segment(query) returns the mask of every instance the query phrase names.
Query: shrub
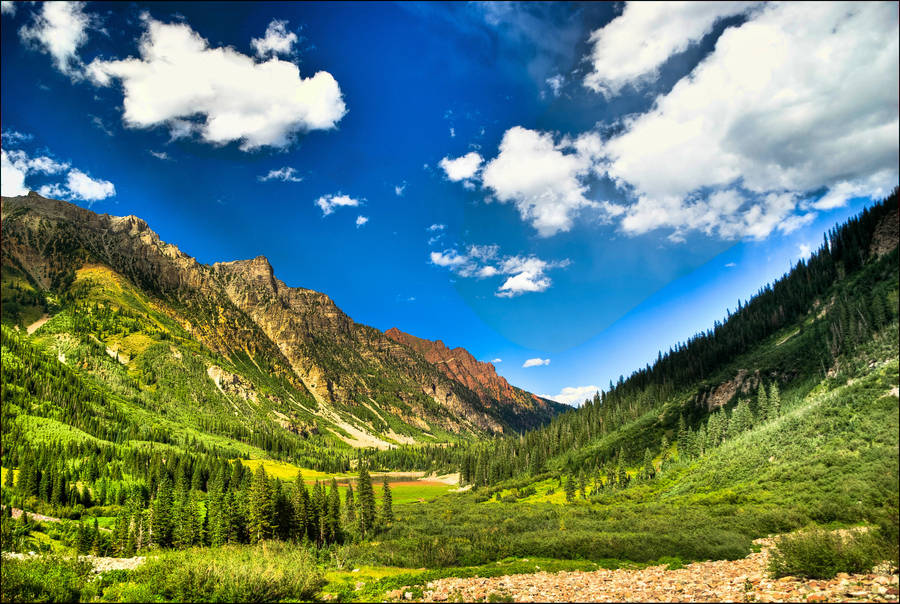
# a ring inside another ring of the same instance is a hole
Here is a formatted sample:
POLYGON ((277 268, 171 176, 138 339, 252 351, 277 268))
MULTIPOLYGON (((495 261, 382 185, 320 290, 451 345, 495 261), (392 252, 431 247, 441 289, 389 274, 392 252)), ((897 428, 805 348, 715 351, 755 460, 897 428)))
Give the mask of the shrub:
POLYGON ((840 572, 855 573, 866 572, 879 562, 879 548, 871 534, 854 531, 850 532, 828 531, 820 528, 816 528, 783 536, 777 539, 775 547, 770 551, 769 569, 774 577, 793 576, 817 579, 831 579, 840 572))
POLYGON ((149 560, 132 574, 132 580, 140 586, 148 586, 156 596, 171 601, 234 602, 255 602, 311 599, 324 583, 323 575, 317 568, 313 557, 306 548, 278 542, 268 542, 253 546, 228 546, 213 548, 198 548, 176 552, 169 552, 149 560))
POLYGON ((79 600, 85 588, 86 578, 90 573, 92 565, 85 561, 70 560, 57 557, 36 557, 28 559, 4 559, 2 565, 2 582, 0 582, 0 601, 7 602, 37 601, 46 602, 70 602, 79 600))

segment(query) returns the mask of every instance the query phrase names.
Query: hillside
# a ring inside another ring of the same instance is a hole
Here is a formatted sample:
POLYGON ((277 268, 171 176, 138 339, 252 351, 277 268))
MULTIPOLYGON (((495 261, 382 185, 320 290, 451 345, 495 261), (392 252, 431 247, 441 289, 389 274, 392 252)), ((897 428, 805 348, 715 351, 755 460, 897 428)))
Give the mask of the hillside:
POLYGON ((4 325, 29 333, 28 337, 4 331, 4 339, 15 338, 24 348, 38 347, 62 365, 55 369, 108 394, 128 421, 139 416, 143 440, 158 441, 157 432, 182 447, 197 439, 242 452, 255 446, 255 453, 307 460, 336 458, 330 447, 390 447, 403 443, 452 441, 460 437, 516 431, 548 421, 560 408, 519 392, 519 398, 493 397, 486 391, 476 393, 455 376, 446 374, 415 350, 370 327, 353 322, 326 294, 284 285, 265 258, 203 265, 158 237, 141 218, 99 215, 77 206, 32 194, 2 200, 2 284, 4 325))

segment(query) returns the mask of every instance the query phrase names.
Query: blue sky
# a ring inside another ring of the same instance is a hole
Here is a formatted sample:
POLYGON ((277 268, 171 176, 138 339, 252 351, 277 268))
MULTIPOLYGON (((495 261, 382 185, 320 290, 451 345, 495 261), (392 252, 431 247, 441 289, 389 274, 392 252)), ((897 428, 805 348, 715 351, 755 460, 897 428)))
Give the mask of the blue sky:
POLYGON ((531 3, 32 3, 2 2, 2 65, 3 195, 35 190, 109 214, 142 216, 160 236, 205 263, 266 255, 284 282, 325 292, 356 321, 465 347, 517 385, 571 403, 655 358, 658 351, 703 329, 820 244, 823 232, 889 192, 898 183, 898 31, 896 3, 822 4, 697 3, 680 5, 531 3))

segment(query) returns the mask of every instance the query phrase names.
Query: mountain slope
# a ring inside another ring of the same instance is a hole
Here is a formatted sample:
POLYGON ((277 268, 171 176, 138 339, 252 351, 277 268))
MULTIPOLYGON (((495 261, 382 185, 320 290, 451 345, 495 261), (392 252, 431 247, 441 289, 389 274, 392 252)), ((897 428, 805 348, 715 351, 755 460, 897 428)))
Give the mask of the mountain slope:
POLYGON ((319 434, 350 445, 385 447, 400 443, 446 441, 463 436, 510 432, 547 421, 559 408, 544 404, 521 408, 517 398, 498 399, 477 392, 435 367, 420 353, 373 328, 355 323, 323 293, 288 286, 276 278, 266 258, 204 265, 159 238, 141 218, 100 215, 67 203, 31 195, 2 199, 3 322, 25 327, 42 315, 53 316, 34 335, 62 358, 81 349, 80 362, 98 379, 129 396, 137 396, 187 418, 195 411, 176 408, 190 401, 222 418, 214 427, 193 420, 197 430, 225 432, 242 441, 240 421, 254 421, 267 426, 282 449, 293 446, 287 443, 319 434), (188 390, 165 376, 180 374, 188 358, 197 363, 188 390), (102 369, 91 342, 117 360, 112 369, 102 369))
POLYGON ((395 327, 385 331, 386 336, 418 352, 430 363, 434 365, 448 377, 461 383, 477 394, 485 406, 497 405, 504 412, 520 415, 523 422, 531 421, 531 428, 536 423, 548 420, 557 412, 568 410, 567 406, 542 398, 510 385, 503 377, 497 374, 493 364, 476 360, 468 351, 460 347, 451 350, 441 340, 433 341, 416 337, 401 331, 395 327))

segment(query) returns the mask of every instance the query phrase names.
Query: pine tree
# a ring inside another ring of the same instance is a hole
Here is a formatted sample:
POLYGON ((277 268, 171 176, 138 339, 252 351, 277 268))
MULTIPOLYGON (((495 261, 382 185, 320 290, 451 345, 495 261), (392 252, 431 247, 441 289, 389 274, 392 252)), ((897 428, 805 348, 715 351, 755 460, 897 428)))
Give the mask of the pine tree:
POLYGON ((268 478, 264 468, 261 463, 254 473, 250 491, 248 515, 248 526, 251 543, 257 543, 272 537, 274 507, 268 478))
POLYGON ((360 464, 358 480, 358 488, 359 512, 358 516, 360 533, 364 538, 373 529, 376 518, 376 510, 374 493, 369 473, 364 464, 360 464))
POLYGON ((761 379, 758 386, 757 400, 755 414, 759 421, 766 421, 769 417, 769 406, 768 399, 766 395, 766 391, 761 379))
POLYGON ((387 476, 383 476, 382 493, 382 519, 385 525, 389 525, 394 522, 394 517, 392 505, 392 495, 387 476))
POLYGON ((327 519, 326 523, 327 531, 327 539, 328 543, 339 543, 343 541, 343 537, 340 520, 341 515, 340 506, 340 495, 336 481, 332 476, 328 498, 327 509, 327 519))
POLYGON ((646 479, 652 479, 655 475, 655 469, 653 463, 653 457, 649 449, 650 448, 646 448, 644 453, 643 466, 644 475, 646 479))
POLYGON ((309 508, 309 495, 301 473, 299 471, 294 487, 294 502, 293 506, 294 514, 294 539, 300 543, 308 539, 307 531, 309 508))
POLYGON ((171 545, 172 541, 172 530, 173 495, 171 482, 167 474, 165 474, 159 484, 154 502, 152 508, 151 527, 152 539, 153 543, 160 547, 167 547, 171 545))
POLYGON ((352 484, 348 482, 345 497, 344 513, 345 513, 344 525, 349 528, 354 526, 356 523, 356 504, 352 484))
POLYGON ((82 555, 85 551, 84 542, 85 544, 85 533, 84 526, 83 522, 79 520, 77 526, 75 541, 74 545, 76 550, 76 555, 82 555))
POLYGON ((778 417, 781 412, 781 402, 779 390, 776 382, 773 382, 770 387, 769 396, 769 406, 771 417, 778 417))
POLYGON ((679 459, 683 459, 687 457, 686 453, 687 443, 687 428, 683 415, 680 415, 679 418, 677 436, 677 450, 679 459))
POLYGON ((574 502, 576 489, 574 481, 571 475, 569 475, 566 480, 565 485, 565 493, 566 501, 569 503, 574 502))
POLYGON ((91 550, 92 555, 96 556, 100 556, 101 552, 101 540, 99 526, 97 517, 95 518, 93 528, 93 537, 92 541, 91 550))

